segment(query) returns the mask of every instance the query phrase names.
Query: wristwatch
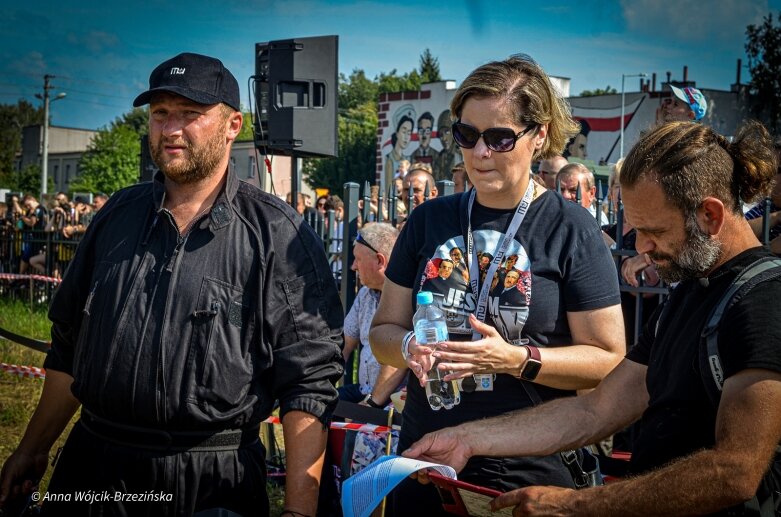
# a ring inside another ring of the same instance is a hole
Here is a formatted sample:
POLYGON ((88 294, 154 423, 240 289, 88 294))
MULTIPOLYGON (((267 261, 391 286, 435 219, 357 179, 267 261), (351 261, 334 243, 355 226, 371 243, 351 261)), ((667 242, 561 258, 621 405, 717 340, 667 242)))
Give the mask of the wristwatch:
POLYGON ((537 347, 529 345, 524 345, 528 353, 528 357, 521 369, 520 377, 524 380, 532 381, 536 379, 541 367, 541 358, 539 350, 537 347))
POLYGON ((380 409, 384 409, 384 406, 379 404, 374 401, 371 395, 372 394, 368 394, 364 400, 365 403, 370 407, 380 409))

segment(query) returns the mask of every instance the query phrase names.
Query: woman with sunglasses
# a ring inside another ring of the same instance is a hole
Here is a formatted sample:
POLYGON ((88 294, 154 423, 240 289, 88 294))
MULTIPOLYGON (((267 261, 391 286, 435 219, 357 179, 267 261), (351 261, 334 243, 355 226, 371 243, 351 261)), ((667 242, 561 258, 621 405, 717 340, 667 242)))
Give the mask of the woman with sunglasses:
MULTIPOLYGON (((399 367, 409 367, 415 376, 409 383, 399 447, 401 452, 427 432, 520 409, 555 398, 574 395, 576 390, 594 388, 622 358, 625 348, 616 271, 595 220, 584 209, 529 179, 531 162, 560 154, 568 139, 579 130, 564 100, 558 96, 545 72, 529 57, 515 57, 481 66, 467 77, 451 101, 451 111, 457 119, 452 126, 452 136, 461 149, 472 190, 426 202, 412 213, 395 246, 371 334, 372 349, 380 362, 399 367), (411 333, 415 294, 420 290, 432 291, 435 302, 446 314, 450 339, 433 349, 418 345, 411 333), (450 409, 432 410, 421 387, 435 358, 441 360, 441 369, 449 373, 445 379, 459 379, 461 403, 450 409), (451 248, 461 249, 469 277, 465 283, 435 281, 440 262, 449 259, 451 248)), ((527 485, 574 486, 571 475, 558 454, 539 458, 471 458, 458 479, 504 491, 527 485)), ((394 491, 395 515, 436 515, 444 513, 435 489, 407 480, 394 491)))

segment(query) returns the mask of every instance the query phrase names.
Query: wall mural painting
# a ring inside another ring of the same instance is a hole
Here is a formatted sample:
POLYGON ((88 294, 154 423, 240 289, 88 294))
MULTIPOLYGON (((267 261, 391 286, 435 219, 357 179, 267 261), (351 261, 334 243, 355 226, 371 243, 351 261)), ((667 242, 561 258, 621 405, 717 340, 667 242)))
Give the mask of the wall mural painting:
POLYGON ((406 159, 412 164, 418 162, 430 164, 436 180, 452 179, 451 170, 453 166, 463 161, 460 150, 453 141, 451 134, 452 122, 448 105, 455 90, 447 89, 447 82, 426 84, 423 88, 429 88, 418 92, 403 92, 404 100, 380 99, 381 127, 382 133, 378 143, 380 160, 377 178, 385 192, 399 174, 399 164, 406 159))

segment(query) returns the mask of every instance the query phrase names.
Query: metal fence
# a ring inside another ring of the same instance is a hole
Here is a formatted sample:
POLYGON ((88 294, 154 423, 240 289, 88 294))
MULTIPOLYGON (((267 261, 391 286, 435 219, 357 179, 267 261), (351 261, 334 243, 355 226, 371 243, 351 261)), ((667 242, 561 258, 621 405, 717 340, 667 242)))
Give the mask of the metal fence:
POLYGON ((10 225, 1 225, 0 230, 0 296, 31 301, 31 305, 47 305, 55 288, 71 261, 81 238, 80 234, 67 238, 57 231, 50 231, 31 229, 23 229, 10 225), (25 253, 40 260, 40 269, 28 265, 24 275, 20 275, 22 258, 25 253))
MULTIPOLYGON (((81 236, 66 238, 56 231, 21 229, 11 225, 2 225, 0 229, 0 296, 28 300, 32 305, 48 303, 56 285, 72 259, 81 236), (28 268, 26 277, 19 277, 22 254, 28 249, 44 253, 43 271, 28 268)), ((306 214, 305 220, 320 237, 340 292, 341 300, 346 313, 352 305, 358 289, 355 273, 350 269, 353 259, 352 244, 363 222, 387 222, 397 227, 401 220, 399 206, 400 200, 392 186, 386 194, 380 191, 376 200, 371 199, 371 185, 367 182, 362 186, 351 182, 345 184, 343 194, 344 208, 343 217, 340 221, 335 212, 306 214)), ((623 209, 620 199, 616 211, 610 202, 604 211, 602 198, 598 196, 595 203, 598 224, 616 224, 616 245, 611 251, 615 262, 621 292, 635 294, 633 342, 642 334, 643 295, 657 296, 662 300, 668 293, 668 288, 662 283, 654 287, 643 285, 642 280, 638 288, 623 283, 620 272, 622 258, 636 255, 635 250, 623 248, 623 209)), ((450 181, 439 181, 437 186, 438 196, 452 195, 455 185, 450 181)), ((763 244, 768 245, 770 232, 770 217, 763 216, 763 244)), ((770 213, 771 201, 765 199, 765 215, 770 213)), ((431 196, 427 185, 423 200, 431 196)), ((414 201, 414 193, 410 190, 409 199, 414 201)), ((597 191, 602 192, 601 181, 597 191)))

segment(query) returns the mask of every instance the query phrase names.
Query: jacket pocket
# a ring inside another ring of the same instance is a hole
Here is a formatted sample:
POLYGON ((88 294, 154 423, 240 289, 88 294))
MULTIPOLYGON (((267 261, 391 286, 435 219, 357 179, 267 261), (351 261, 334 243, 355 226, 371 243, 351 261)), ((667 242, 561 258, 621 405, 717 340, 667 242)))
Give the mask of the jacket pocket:
POLYGON ((286 329, 294 333, 293 341, 299 341, 312 336, 318 336, 327 332, 328 310, 325 299, 323 282, 314 271, 301 276, 286 280, 282 284, 287 309, 292 321, 292 328, 286 329))
POLYGON ((73 368, 74 377, 81 383, 85 382, 89 377, 89 372, 91 365, 100 362, 99 358, 93 356, 96 352, 94 344, 104 342, 111 329, 101 328, 104 324, 101 311, 106 308, 107 301, 106 297, 112 294, 106 292, 117 272, 119 264, 103 261, 98 263, 92 278, 92 285, 82 310, 82 317, 78 337, 76 343, 76 349, 73 368))
POLYGON ((231 417, 245 408, 243 403, 250 389, 254 374, 256 353, 252 344, 254 340, 254 299, 239 288, 215 279, 203 278, 196 307, 191 315, 192 333, 187 363, 190 374, 194 376, 188 398, 189 402, 196 404, 204 414, 210 418, 223 419, 231 417))

